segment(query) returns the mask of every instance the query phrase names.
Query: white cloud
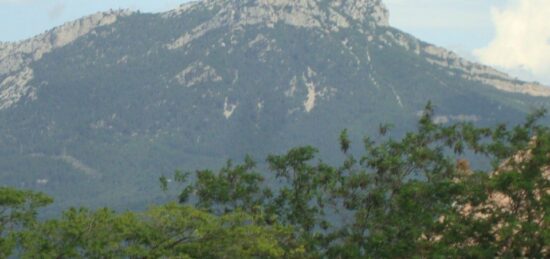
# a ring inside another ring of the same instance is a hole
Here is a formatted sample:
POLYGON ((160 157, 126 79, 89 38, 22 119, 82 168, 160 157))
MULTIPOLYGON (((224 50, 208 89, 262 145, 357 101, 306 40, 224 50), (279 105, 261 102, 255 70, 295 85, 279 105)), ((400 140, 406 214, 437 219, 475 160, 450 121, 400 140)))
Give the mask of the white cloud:
POLYGON ((537 78, 545 81, 549 78, 550 72, 550 0, 510 0, 509 4, 504 8, 492 8, 492 17, 496 32, 495 38, 487 47, 475 50, 474 54, 478 57, 480 61, 487 64, 504 68, 510 71, 522 71, 531 73, 537 78))

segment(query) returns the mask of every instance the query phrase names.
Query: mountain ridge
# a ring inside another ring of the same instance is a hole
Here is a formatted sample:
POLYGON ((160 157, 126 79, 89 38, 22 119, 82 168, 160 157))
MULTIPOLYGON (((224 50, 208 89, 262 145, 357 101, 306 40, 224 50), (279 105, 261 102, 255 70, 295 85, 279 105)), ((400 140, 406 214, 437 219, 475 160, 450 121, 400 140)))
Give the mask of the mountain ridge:
POLYGON ((209 0, 184 5, 178 9, 156 14, 125 11, 108 12, 70 23, 57 30, 69 36, 60 41, 53 30, 1 54, 0 73, 0 182, 7 185, 44 191, 57 198, 60 206, 113 206, 119 208, 143 208, 147 203, 167 197, 156 186, 158 177, 177 168, 190 169, 221 166, 225 159, 240 159, 248 153, 261 160, 266 154, 282 152, 294 146, 311 145, 318 147, 328 162, 339 160, 337 137, 343 128, 348 128, 351 139, 361 139, 366 134, 376 134, 380 123, 394 123, 398 129, 395 137, 414 127, 420 112, 429 100, 437 106, 439 113, 434 119, 439 123, 466 121, 482 125, 520 122, 533 106, 550 107, 546 90, 528 90, 528 83, 515 80, 488 67, 465 61, 453 53, 425 42, 385 24, 388 14, 380 1, 369 0, 343 1, 306 0, 232 1, 209 0))
MULTIPOLYGON (((218 9, 213 18, 166 44, 167 49, 177 49, 211 30, 229 26, 236 30, 248 25, 262 24, 271 28, 279 21, 293 26, 309 28, 322 28, 327 33, 351 26, 351 22, 358 22, 369 28, 380 26, 389 27, 389 12, 381 0, 328 1, 314 0, 291 1, 285 0, 236 1, 205 0, 185 3, 178 8, 162 13, 166 17, 181 15, 184 12, 199 8, 218 9)), ((101 12, 64 24, 37 36, 15 43, 0 43, 0 110, 8 108, 18 102, 25 95, 31 100, 37 98, 36 86, 27 85, 34 75, 28 65, 32 62, 39 60, 43 55, 66 45, 91 32, 98 27, 113 24, 119 18, 135 14, 129 10, 112 10, 108 12, 101 12), (19 72, 10 76, 5 75, 14 72, 19 72)), ((419 55, 424 54, 429 56, 427 60, 434 64, 466 73, 463 78, 480 82, 504 91, 526 94, 536 96, 550 96, 550 88, 536 83, 522 81, 512 78, 507 74, 487 66, 465 60, 451 51, 422 42, 405 33, 395 34, 388 32, 380 37, 388 44, 397 44, 412 50, 419 55)), ((366 37, 371 41, 373 36, 367 33, 366 37)), ((360 26, 359 31, 365 29, 360 26)))

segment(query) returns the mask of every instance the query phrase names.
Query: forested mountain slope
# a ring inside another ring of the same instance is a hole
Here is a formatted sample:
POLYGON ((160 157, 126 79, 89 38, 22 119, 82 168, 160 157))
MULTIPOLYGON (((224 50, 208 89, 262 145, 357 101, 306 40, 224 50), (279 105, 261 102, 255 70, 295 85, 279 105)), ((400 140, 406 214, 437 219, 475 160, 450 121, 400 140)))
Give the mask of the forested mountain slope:
POLYGON ((550 91, 542 86, 513 79, 491 68, 466 61, 453 53, 426 43, 389 25, 389 13, 380 0, 205 0, 186 4, 170 12, 153 14, 125 11, 114 11, 96 14, 67 24, 25 41, 0 44, 0 184, 44 191, 56 199, 58 206, 82 205, 95 206, 109 205, 120 208, 141 208, 147 203, 164 197, 157 185, 158 177, 177 168, 188 169, 219 166, 226 158, 241 159, 247 152, 260 159, 269 153, 280 152, 294 146, 309 144, 320 148, 329 161, 338 154, 337 138, 342 128, 348 128, 353 140, 377 129, 380 123, 394 123, 402 132, 414 126, 424 105, 431 100, 441 115, 435 118, 439 123, 469 121, 484 125, 500 122, 516 122, 534 107, 548 106, 550 91))

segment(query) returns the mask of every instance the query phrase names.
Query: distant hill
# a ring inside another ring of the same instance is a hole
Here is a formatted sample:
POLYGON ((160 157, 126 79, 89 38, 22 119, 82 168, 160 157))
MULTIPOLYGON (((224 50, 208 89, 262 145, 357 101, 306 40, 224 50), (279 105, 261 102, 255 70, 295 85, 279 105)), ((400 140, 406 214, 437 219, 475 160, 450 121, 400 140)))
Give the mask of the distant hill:
POLYGON ((166 197, 160 191, 157 179, 162 174, 169 175, 175 168, 190 169, 217 166, 227 158, 241 159, 247 152, 261 160, 267 153, 280 152, 294 146, 310 144, 320 148, 327 160, 338 158, 337 137, 342 128, 348 128, 353 139, 358 140, 365 134, 375 132, 380 123, 393 123, 400 132, 410 129, 427 101, 432 100, 439 114, 437 122, 470 121, 485 125, 500 122, 516 122, 534 107, 549 106, 550 89, 537 84, 519 81, 489 67, 467 61, 451 52, 424 42, 389 25, 389 13, 380 0, 206 0, 186 4, 169 12, 153 14, 125 11, 99 13, 64 25, 22 42, 0 44, 0 184, 45 191, 54 196, 60 207, 80 205, 126 208, 142 208, 148 203, 166 197))

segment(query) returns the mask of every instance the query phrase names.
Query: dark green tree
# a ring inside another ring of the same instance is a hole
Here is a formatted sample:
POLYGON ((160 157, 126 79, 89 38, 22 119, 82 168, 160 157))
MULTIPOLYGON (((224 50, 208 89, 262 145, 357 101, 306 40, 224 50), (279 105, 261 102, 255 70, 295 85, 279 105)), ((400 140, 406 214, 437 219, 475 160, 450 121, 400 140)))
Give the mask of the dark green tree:
MULTIPOLYGON (((283 154, 269 156, 266 161, 267 172, 261 173, 250 156, 238 165, 230 161, 218 171, 200 170, 193 173, 175 172, 174 180, 185 185, 179 197, 179 204, 173 203, 153 207, 144 212, 117 212, 107 209, 93 211, 86 209, 66 210, 60 218, 40 221, 36 219, 38 209, 52 201, 43 194, 0 187, 0 257, 43 258, 411 258, 484 258, 488 257, 523 258, 546 258, 550 255, 550 128, 539 123, 544 111, 537 111, 522 124, 512 128, 502 125, 492 128, 477 127, 471 123, 441 124, 435 123, 433 108, 428 105, 419 121, 418 129, 399 138, 393 137, 388 126, 380 126, 380 137, 363 139, 364 151, 361 155, 351 152, 352 143, 346 130, 339 137, 344 160, 337 168, 318 159, 318 150, 310 146, 294 148, 283 154)), ((162 189, 168 190, 170 180, 163 176, 160 180, 162 189)))
POLYGON ((19 233, 21 230, 29 227, 36 222, 37 213, 39 208, 49 205, 53 200, 49 197, 43 194, 37 192, 17 190, 12 188, 0 187, 0 257, 5 258, 12 254, 19 241, 19 233))

